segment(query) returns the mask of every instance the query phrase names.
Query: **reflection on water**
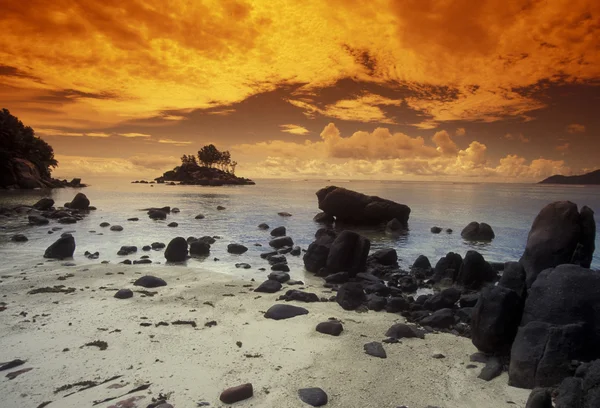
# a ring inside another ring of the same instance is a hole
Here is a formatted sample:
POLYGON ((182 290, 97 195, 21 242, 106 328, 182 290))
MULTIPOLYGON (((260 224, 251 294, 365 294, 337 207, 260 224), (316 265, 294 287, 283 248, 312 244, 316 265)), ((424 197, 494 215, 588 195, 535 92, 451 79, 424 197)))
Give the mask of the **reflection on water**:
MULTIPOLYGON (((259 180, 256 186, 228 186, 216 187, 133 184, 120 180, 85 180, 93 185, 82 190, 98 209, 81 221, 62 230, 73 230, 77 243, 75 261, 80 264, 105 260, 115 263, 125 259, 116 255, 121 245, 135 245, 140 248, 153 242, 166 242, 177 236, 221 236, 212 247, 210 258, 188 260, 188 267, 207 267, 221 272, 254 277, 265 275, 256 268, 267 267, 266 262, 258 257, 260 253, 268 250, 269 232, 258 230, 257 225, 264 221, 272 227, 285 226, 295 243, 305 248, 312 242, 315 233, 320 226, 311 220, 318 211, 315 191, 334 182, 314 181, 259 180), (166 221, 151 221, 140 208, 168 206, 181 209, 179 214, 170 214, 166 221), (245 254, 236 256, 226 253, 226 245, 233 242, 244 243, 250 250, 245 254), (114 232, 98 226, 104 221, 124 226, 124 232, 114 232), (101 253, 98 260, 90 261, 82 256, 86 250, 101 253), (245 261, 253 266, 250 270, 236 269, 234 265, 245 261), (292 217, 281 217, 276 214, 281 211, 291 212, 292 217), (180 225, 176 228, 166 227, 172 220, 180 225), (203 221, 194 219, 197 214, 205 214, 203 221), (138 222, 126 221, 132 217, 140 217, 138 222), (216 211, 218 205, 226 207, 225 211, 216 211)), ((383 227, 355 229, 371 240, 373 250, 388 247, 397 248, 402 267, 407 267, 421 254, 427 255, 433 264, 450 250, 464 255, 470 248, 481 252, 488 261, 502 262, 518 259, 523 251, 531 223, 541 208, 554 200, 568 200, 600 211, 600 188, 542 185, 348 181, 342 185, 347 188, 401 202, 412 207, 408 233, 397 235, 386 234, 383 227), (490 243, 471 243, 460 238, 460 231, 471 221, 488 222, 493 228, 497 237, 490 243), (429 229, 435 225, 445 230, 438 234, 432 234, 429 229), (444 231, 449 227, 454 231, 451 235, 444 231)), ((44 227, 29 227, 24 217, 2 222, 0 232, 0 256, 5 262, 1 270, 10 270, 12 266, 42 262, 44 249, 57 239, 59 233, 47 234, 54 224, 44 227), (10 242, 10 236, 23 232, 31 240, 23 245, 10 242)), ((32 204, 42 197, 49 195, 60 205, 71 200, 78 190, 58 189, 49 192, 37 191, 1 192, 0 205, 32 204)), ((289 256, 293 277, 299 279, 303 276, 302 258, 289 256)), ((148 255, 156 262, 164 262, 162 252, 151 251, 148 255)), ((600 267, 600 259, 598 253, 594 258, 594 267, 600 267)), ((145 254, 141 251, 129 258, 133 260, 145 254)))

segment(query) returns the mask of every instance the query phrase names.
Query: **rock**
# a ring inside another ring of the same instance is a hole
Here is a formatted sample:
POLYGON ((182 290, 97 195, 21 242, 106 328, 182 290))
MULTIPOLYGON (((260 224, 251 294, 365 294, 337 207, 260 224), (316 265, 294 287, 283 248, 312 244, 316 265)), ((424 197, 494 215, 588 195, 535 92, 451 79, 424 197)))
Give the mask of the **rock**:
POLYGON ((287 304, 277 304, 270 307, 265 314, 265 318, 267 318, 275 320, 279 320, 291 318, 302 315, 305 315, 309 313, 307 309, 300 307, 287 304))
POLYGON ((504 270, 498 285, 504 287, 511 289, 516 292, 519 297, 524 301, 527 293, 526 278, 525 271, 521 263, 516 262, 507 262, 504 266, 504 270))
POLYGON ((459 305, 461 308, 474 307, 477 303, 480 297, 480 293, 473 293, 469 294, 462 294, 459 300, 459 305))
POLYGON ((334 186, 330 186, 320 190, 316 193, 318 200, 319 208, 326 213, 335 216, 337 222, 353 224, 369 224, 373 225, 387 222, 393 219, 397 219, 405 227, 407 226, 410 213, 410 209, 407 205, 400 204, 374 196, 368 196, 357 192, 334 186))
POLYGON ((115 293, 114 297, 118 299, 127 299, 133 297, 133 291, 129 289, 120 289, 115 293))
POLYGON ((234 244, 229 244, 227 248, 227 251, 232 254, 242 254, 244 253, 249 249, 243 245, 232 243, 234 244))
POLYGON ((195 256, 207 256, 210 254, 210 250, 211 246, 208 243, 200 241, 194 241, 190 243, 189 247, 189 251, 190 255, 195 256))
POLYGON ((294 244, 292 238, 286 236, 282 236, 274 239, 269 242, 270 246, 276 249, 279 249, 285 247, 292 247, 294 244))
POLYGON ((486 381, 490 381, 495 378, 502 374, 503 366, 497 357, 492 357, 488 359, 486 364, 479 375, 478 378, 486 381))
POLYGON ((251 265, 247 263, 236 263, 235 266, 236 268, 251 269, 251 265))
POLYGON ((523 265, 527 278, 527 287, 531 286, 539 274, 545 269, 555 267, 562 264, 575 263, 589 269, 595 246, 595 224, 593 211, 584 205, 579 213, 576 204, 566 201, 552 203, 543 208, 535 219, 529 233, 525 250, 519 262, 523 265))
POLYGON ((73 209, 83 210, 87 210, 90 206, 90 202, 86 195, 82 193, 78 193, 69 204, 68 208, 73 209))
POLYGON ((290 255, 294 256, 298 256, 300 255, 302 251, 301 247, 297 246, 294 246, 290 252, 290 255))
POLYGON ((335 218, 331 215, 328 214, 324 212, 320 212, 313 217, 313 221, 317 223, 329 225, 333 224, 335 222, 335 218))
POLYGON ((424 339, 425 335, 424 331, 420 329, 415 326, 402 323, 398 323, 393 325, 386 331, 385 336, 396 339, 411 338, 415 338, 424 339))
POLYGON ((50 220, 42 216, 33 214, 28 216, 28 222, 30 225, 34 225, 38 226, 45 225, 49 224, 50 220))
POLYGON ((154 276, 149 275, 145 275, 137 279, 134 283, 135 286, 141 286, 147 288, 155 288, 165 286, 168 284, 162 279, 154 276))
POLYGON ((69 216, 70 217, 63 217, 58 220, 59 223, 64 224, 75 224, 77 221, 77 219, 69 216))
POLYGON ((164 253, 167 262, 182 262, 187 259, 188 251, 188 244, 185 238, 181 237, 176 237, 170 241, 164 253))
POLYGON ((431 264, 428 258, 424 255, 419 255, 419 257, 417 258, 413 264, 411 269, 418 269, 422 270, 427 271, 431 270, 432 268, 431 264))
POLYGON ((476 290, 480 289, 484 284, 493 282, 497 279, 497 275, 488 262, 486 262, 482 255, 475 251, 471 250, 467 252, 461 266, 456 281, 459 284, 469 289, 476 290))
POLYGON ((111 232, 112 231, 118 232, 123 231, 123 227, 119 225, 112 225, 110 228, 111 232))
POLYGON ((165 243, 155 242, 151 244, 151 248, 154 250, 158 250, 166 247, 165 243))
POLYGON ((72 258, 76 247, 75 239, 71 234, 67 234, 56 241, 45 250, 44 258, 59 259, 72 258))
POLYGON ((167 226, 172 228, 177 227, 178 227, 178 223, 176 222, 172 222, 168 224, 167 225, 167 226))
POLYGON ((142 250, 145 251, 149 251, 153 248, 151 246, 147 245, 146 245, 142 247, 142 250))
POLYGON ((376 357, 384 359, 388 357, 383 346, 380 342, 372 342, 365 344, 363 347, 366 354, 376 357))
POLYGON ((281 226, 273 229, 270 234, 274 237, 281 237, 286 236, 286 234, 287 232, 285 227, 281 226))
POLYGON ((406 230, 407 226, 406 226, 399 220, 395 218, 386 223, 386 229, 385 227, 386 232, 393 234, 399 233, 406 230))
POLYGON ((290 277, 291 276, 287 273, 279 271, 275 271, 273 272, 272 272, 268 275, 268 279, 274 280, 279 282, 282 283, 289 281, 290 277))
POLYGON ((362 303, 366 301, 366 296, 360 283, 350 282, 342 285, 339 289, 336 295, 336 301, 343 309, 348 310, 354 310, 359 307, 362 303))
POLYGON ((276 253, 267 256, 267 260, 268 260, 270 265, 281 264, 286 264, 287 262, 285 255, 276 253))
POLYGON ((425 301, 424 306, 428 310, 434 311, 446 308, 452 308, 459 300, 461 296, 461 291, 453 287, 444 289, 444 290, 432 296, 425 301))
POLYGON ((434 273, 432 278, 434 282, 438 283, 444 279, 448 279, 452 282, 455 282, 463 261, 461 255, 451 252, 448 253, 448 254, 440 259, 436 265, 434 269, 434 273))
POLYGON ((380 311, 384 309, 387 303, 387 299, 383 297, 376 295, 373 294, 368 296, 367 307, 370 310, 376 311, 380 311))
POLYGON ((279 263, 272 265, 271 268, 272 271, 285 272, 290 272, 290 269, 287 263, 279 263))
POLYGON ((34 208, 40 211, 45 211, 49 210, 54 206, 55 202, 53 199, 49 198, 42 198, 33 205, 33 209, 34 208))
POLYGON ((600 357, 600 349, 596 346, 600 341, 600 314, 598 296, 600 289, 600 273, 574 265, 564 264, 555 268, 546 270, 539 274, 529 290, 519 329, 512 345, 509 372, 509 380, 512 385, 525 388, 554 386, 572 373, 571 360, 589 361, 600 357))
POLYGON ((117 251, 117 255, 124 255, 124 256, 132 254, 137 252, 138 249, 137 246, 122 246, 118 252, 117 251))
POLYGON ((167 217, 167 212, 157 209, 152 209, 147 212, 147 213, 149 217, 150 218, 154 220, 165 220, 167 217))
POLYGON ((278 212, 278 215, 282 217, 291 217, 292 215, 291 213, 287 212, 278 212))
POLYGON ((298 395, 301 401, 305 403, 314 407, 318 407, 326 405, 328 402, 328 397, 326 393, 320 388, 305 388, 298 390, 298 395))
POLYGON ((239 386, 229 388, 223 391, 220 396, 220 401, 227 404, 232 404, 244 400, 251 398, 253 395, 253 387, 251 383, 247 383, 239 386))
POLYGON ((331 246, 335 238, 336 237, 329 234, 321 234, 314 242, 310 244, 303 258, 304 264, 307 271, 314 273, 316 273, 326 266, 331 246))
POLYGON ((357 273, 366 271, 366 262, 370 247, 370 241, 366 238, 354 232, 346 230, 340 233, 331 245, 326 264, 327 274, 336 273, 342 271, 348 272, 351 277, 355 277, 357 273))
POLYGON ((16 242, 27 242, 28 240, 28 239, 25 235, 21 234, 16 234, 11 237, 11 241, 16 242))
POLYGON ((325 277, 325 281, 328 283, 335 284, 339 284, 347 282, 349 279, 349 274, 346 272, 339 272, 334 274, 325 277))
POLYGON ((109 225, 111 224, 107 222, 103 222, 100 224, 98 225, 103 228, 111 226, 109 225))
POLYGON ((471 320, 471 334, 473 344, 480 350, 487 353, 503 352, 510 348, 517 331, 518 326, 521 318, 522 308, 522 303, 519 297, 513 290, 499 286, 484 288, 474 309, 471 320))
POLYGON ((550 390, 543 388, 535 388, 531 393, 527 401, 525 408, 551 408, 553 407, 552 403, 552 399, 550 390))
POLYGON ((408 301, 404 298, 400 296, 396 296, 398 297, 391 297, 387 299, 387 304, 386 302, 385 310, 389 313, 397 313, 403 311, 408 310, 409 306, 409 305, 408 301))
POLYGON ((294 290, 288 290, 284 295, 280 296, 278 300, 293 301, 298 301, 302 302, 309 303, 319 302, 320 300, 316 294, 293 289, 294 290))
POLYGON ((180 209, 176 207, 173 207, 171 210, 172 213, 180 213, 180 209))
POLYGON ((134 265, 143 264, 152 264, 152 261, 150 259, 145 258, 138 260, 134 260, 133 263, 134 265))
POLYGON ((419 323, 422 326, 427 326, 438 329, 448 329, 456 323, 453 311, 448 308, 444 308, 436 311, 432 314, 420 320, 419 323))
POLYGON ((259 285, 254 291, 255 292, 266 293, 274 293, 282 289, 282 285, 279 281, 275 280, 269 279, 259 285))
POLYGON ((442 232, 442 228, 441 228, 437 226, 433 226, 435 227, 431 227, 430 231, 435 234, 438 234, 442 232))
POLYGON ((216 241, 217 240, 213 237, 209 236, 205 236, 198 238, 197 241, 206 243, 210 245, 214 244, 216 241))
POLYGON ((397 265, 398 258, 396 250, 392 248, 388 248, 386 249, 382 249, 375 252, 368 257, 381 265, 393 266, 397 265))
POLYGON ((473 241, 490 241, 494 239, 495 235, 490 225, 485 223, 471 222, 463 229, 461 233, 461 237, 466 240, 473 241))
POLYGON ((331 320, 319 323, 316 327, 316 331, 321 333, 330 335, 334 336, 338 336, 342 333, 343 329, 342 323, 336 320, 331 320))
POLYGON ((199 214, 195 216, 196 221, 197 220, 203 219, 206 217, 202 214, 199 214))
POLYGON ((404 292, 408 293, 412 293, 417 291, 418 287, 418 283, 416 279, 412 276, 408 275, 409 276, 403 276, 399 277, 396 283, 397 287, 404 292))
POLYGON ((226 209, 226 207, 220 205, 215 208, 219 211, 227 210, 226 209))

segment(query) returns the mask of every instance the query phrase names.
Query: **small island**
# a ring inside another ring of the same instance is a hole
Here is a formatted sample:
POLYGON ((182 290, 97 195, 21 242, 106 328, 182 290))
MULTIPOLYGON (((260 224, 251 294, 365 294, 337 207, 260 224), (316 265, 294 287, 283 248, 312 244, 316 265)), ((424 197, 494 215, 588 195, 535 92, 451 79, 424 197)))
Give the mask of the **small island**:
POLYGON ((36 136, 32 127, 26 126, 6 109, 1 109, 0 114, 0 188, 7 189, 26 189, 72 187, 86 187, 78 177, 70 181, 53 179, 50 172, 59 164, 55 158, 53 149, 47 142, 36 136))
POLYGON ((235 171, 237 165, 237 161, 232 161, 230 151, 220 151, 212 144, 203 147, 198 151, 198 155, 183 155, 181 159, 181 165, 176 167, 172 170, 164 173, 163 176, 155 178, 157 183, 167 183, 174 186, 177 182, 182 185, 196 185, 211 186, 234 185, 253 185, 256 183, 249 179, 236 176, 235 171))
POLYGON ((570 176, 554 175, 540 182, 539 184, 553 184, 576 185, 600 185, 600 169, 584 174, 580 175, 570 176))

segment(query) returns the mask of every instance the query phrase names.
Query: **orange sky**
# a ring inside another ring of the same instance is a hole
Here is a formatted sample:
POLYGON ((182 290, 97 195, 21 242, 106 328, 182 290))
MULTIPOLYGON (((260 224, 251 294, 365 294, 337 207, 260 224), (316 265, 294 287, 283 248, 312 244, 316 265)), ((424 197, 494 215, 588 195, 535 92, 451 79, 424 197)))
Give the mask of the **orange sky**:
POLYGON ((576 173, 597 168, 600 147, 600 2, 595 0, 397 0, 263 1, 137 0, 0 0, 0 107, 8 108, 54 147, 60 163, 56 176, 95 174, 151 178, 176 165, 181 154, 192 153, 208 142, 229 150, 239 163, 238 174, 251 177, 497 180, 536 180, 555 173, 576 173))

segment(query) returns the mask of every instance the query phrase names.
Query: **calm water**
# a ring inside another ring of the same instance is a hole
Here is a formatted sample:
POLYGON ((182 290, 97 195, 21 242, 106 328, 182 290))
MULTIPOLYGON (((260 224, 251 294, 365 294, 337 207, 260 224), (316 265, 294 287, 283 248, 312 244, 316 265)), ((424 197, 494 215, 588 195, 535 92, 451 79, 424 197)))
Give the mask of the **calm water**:
MULTIPOLYGON (((370 238, 374 249, 392 247, 396 248, 404 266, 410 265, 419 254, 426 254, 433 263, 450 250, 463 254, 475 247, 489 261, 517 260, 522 253, 531 223, 541 208, 552 201, 566 200, 591 207, 597 214, 600 210, 600 187, 558 186, 527 184, 489 184, 361 181, 351 182, 261 180, 254 186, 209 187, 132 184, 122 180, 88 180, 93 185, 82 190, 98 209, 77 224, 69 225, 52 224, 44 227, 29 227, 25 216, 0 225, 0 271, 8 272, 19 266, 44 262, 43 251, 65 231, 73 231, 77 244, 74 262, 81 265, 107 260, 115 264, 126 258, 134 260, 147 253, 154 262, 164 262, 163 252, 142 252, 141 247, 156 241, 167 243, 176 236, 220 236, 207 259, 187 261, 188 267, 206 267, 219 272, 254 277, 265 276, 256 269, 268 266, 258 255, 268 249, 269 233, 258 230, 257 225, 264 221, 272 227, 284 225, 297 245, 307 248, 319 226, 311 220, 318 211, 315 191, 331 184, 394 200, 409 205, 412 210, 409 222, 410 231, 407 235, 395 238, 386 235, 380 229, 363 229, 359 231, 370 238), (493 228, 497 237, 492 243, 475 245, 462 241, 460 230, 471 221, 488 222, 493 228), (166 221, 151 221, 140 208, 167 206, 180 208, 180 213, 170 215, 166 221), (242 256, 228 255, 226 245, 233 242, 242 243, 250 249, 242 256), (115 255, 121 245, 137 245, 141 250, 127 258, 115 255), (123 232, 113 232, 98 226, 103 221, 124 226, 123 232), (29 237, 29 242, 20 244, 9 242, 10 236, 21 232, 29 237), (455 230, 453 234, 432 234, 429 229, 434 225, 455 230), (91 261, 83 256, 84 251, 100 252, 99 260, 91 261), (250 270, 235 269, 234 263, 247 262, 253 266, 250 270), (63 230, 53 234, 47 234, 51 226, 62 226, 63 230), (276 214, 282 210, 294 215, 285 219, 276 214), (166 227, 172 220, 180 225, 176 228, 166 227), (199 212, 207 217, 202 220, 193 219, 199 212), (132 217, 140 217, 138 222, 126 221, 132 217), (226 207, 226 211, 216 211, 218 205, 226 207)), ((0 193, 0 205, 32 204, 43 196, 51 196, 58 205, 70 201, 77 191, 72 189, 57 189, 51 192, 33 191, 0 193)), ((304 273, 301 258, 289 257, 293 278, 301 279, 304 273)), ((592 267, 600 268, 600 256, 596 253, 592 267)))

